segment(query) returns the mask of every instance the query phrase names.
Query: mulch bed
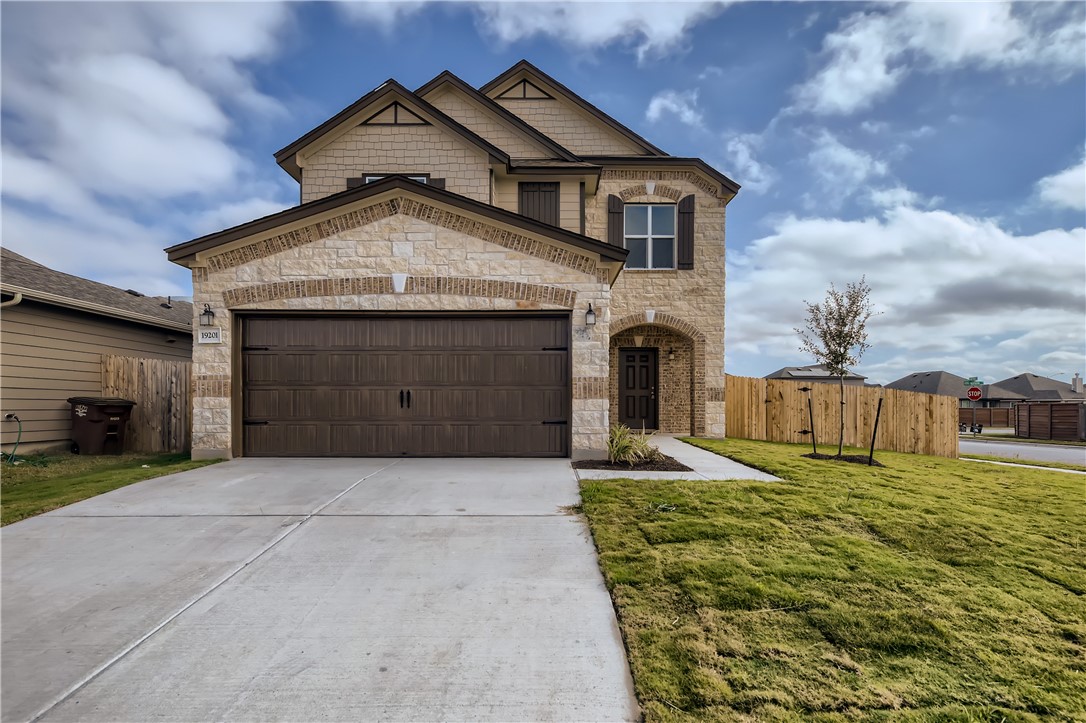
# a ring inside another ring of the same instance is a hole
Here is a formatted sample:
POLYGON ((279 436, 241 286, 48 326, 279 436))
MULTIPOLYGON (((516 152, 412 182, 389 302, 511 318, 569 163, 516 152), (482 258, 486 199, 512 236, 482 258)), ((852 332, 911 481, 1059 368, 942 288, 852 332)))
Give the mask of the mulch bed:
POLYGON ((658 462, 637 464, 632 466, 627 464, 618 464, 612 463, 607 460, 582 460, 573 462, 572 467, 579 469, 603 470, 623 472, 638 471, 693 471, 691 468, 668 456, 664 456, 662 460, 658 462))
MULTIPOLYGON (((843 456, 809 453, 801 456, 812 459, 838 461, 868 465, 869 463, 869 457, 866 455, 841 455, 843 456)), ((876 459, 871 464, 871 466, 885 467, 876 459)))

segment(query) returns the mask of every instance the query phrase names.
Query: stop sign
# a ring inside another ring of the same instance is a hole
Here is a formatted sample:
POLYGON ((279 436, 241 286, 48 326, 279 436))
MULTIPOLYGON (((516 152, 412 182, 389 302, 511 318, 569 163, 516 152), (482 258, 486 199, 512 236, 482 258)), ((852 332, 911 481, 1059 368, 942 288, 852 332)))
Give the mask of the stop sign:
POLYGON ((979 401, 982 397, 982 391, 980 387, 972 386, 967 391, 967 398, 972 401, 979 401))

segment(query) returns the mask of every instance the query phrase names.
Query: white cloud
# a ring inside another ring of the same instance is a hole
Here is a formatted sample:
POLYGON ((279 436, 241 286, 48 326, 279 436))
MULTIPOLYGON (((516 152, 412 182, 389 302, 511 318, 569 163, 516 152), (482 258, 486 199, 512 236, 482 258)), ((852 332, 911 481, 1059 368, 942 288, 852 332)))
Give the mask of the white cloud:
POLYGON ((696 77, 701 82, 713 77, 723 77, 725 73, 721 67, 713 65, 709 65, 696 77))
POLYGON ((873 205, 882 208, 890 208, 898 206, 917 206, 921 201, 920 195, 913 191, 901 186, 877 188, 870 189, 867 194, 867 200, 873 205))
POLYGON ((924 210, 896 204, 877 217, 857 220, 788 216, 776 222, 772 233, 729 255, 728 320, 729 362, 739 356, 793 363, 802 360, 792 328, 803 325, 803 300, 820 300, 831 282, 841 285, 866 275, 876 307, 884 312, 871 323, 872 356, 881 365, 878 381, 890 381, 913 371, 942 368, 989 375, 1034 367, 1042 356, 1059 352, 1080 355, 1086 346, 1086 297, 1086 228, 1049 230, 1031 235, 1017 235, 1002 228, 996 221, 955 214, 944 210, 924 210), (1006 339, 1002 346, 991 339, 1006 339))
POLYGON ((479 3, 476 7, 480 29, 506 45, 539 35, 548 36, 577 49, 593 49, 620 43, 634 46, 639 60, 665 55, 681 48, 690 29, 701 21, 719 14, 726 5, 722 2, 650 3, 645 2, 505 2, 479 3))
POLYGON ((835 136, 826 129, 821 129, 813 138, 814 147, 807 156, 807 162, 815 174, 822 182, 819 186, 818 202, 822 203, 828 201, 832 204, 838 204, 856 192, 869 178, 885 176, 888 171, 886 163, 876 159, 869 154, 846 146, 835 136))
POLYGON ((824 38, 822 53, 826 63, 815 75, 795 90, 797 108, 821 115, 846 115, 869 107, 893 92, 909 73, 918 70, 944 71, 964 67, 1010 71, 1033 71, 1036 78, 1064 77, 1083 70, 1086 41, 1086 15, 1080 2, 1050 7, 996 3, 902 3, 868 12, 853 13, 824 38))
POLYGON ((374 26, 383 33, 390 34, 400 23, 421 11, 427 3, 423 1, 413 0, 401 0, 386 2, 373 2, 366 0, 342 0, 334 5, 348 20, 358 24, 374 26))
POLYGON ((225 206, 264 195, 264 203, 276 205, 283 188, 259 181, 231 137, 241 119, 248 124, 285 111, 256 87, 249 66, 275 54, 291 13, 283 2, 225 4, 70 4, 48 3, 5 7, 2 102, 4 107, 3 180, 4 243, 41 262, 114 284, 129 278, 129 285, 146 291, 177 294, 187 273, 168 264, 161 248, 190 238, 195 221, 182 210, 206 201, 225 206))
POLYGON ((763 136, 748 133, 731 135, 726 142, 725 153, 729 169, 734 178, 745 190, 760 194, 765 192, 777 181, 777 173, 771 166, 757 159, 756 154, 763 144, 763 136))
POLYGON ((1067 208, 1081 211, 1086 209, 1086 157, 1077 164, 1062 171, 1039 180, 1036 185, 1037 194, 1040 200, 1047 205, 1058 208, 1067 208))
POLYGON ((650 101, 646 111, 646 118, 651 122, 657 122, 666 114, 673 114, 684 124, 697 128, 703 128, 703 116, 697 108, 698 90, 688 91, 665 90, 656 94, 650 101))

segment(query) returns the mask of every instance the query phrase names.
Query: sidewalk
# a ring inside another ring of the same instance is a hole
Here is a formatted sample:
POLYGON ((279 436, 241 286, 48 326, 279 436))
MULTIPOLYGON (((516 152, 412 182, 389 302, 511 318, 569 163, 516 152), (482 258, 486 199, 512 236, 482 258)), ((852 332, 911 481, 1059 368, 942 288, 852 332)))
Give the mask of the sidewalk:
POLYGON ((653 437, 653 442, 663 453, 692 468, 692 472, 676 472, 589 470, 573 469, 578 479, 612 479, 617 478, 640 479, 707 480, 739 479, 765 481, 780 481, 776 477, 681 441, 672 436, 658 434, 653 437))

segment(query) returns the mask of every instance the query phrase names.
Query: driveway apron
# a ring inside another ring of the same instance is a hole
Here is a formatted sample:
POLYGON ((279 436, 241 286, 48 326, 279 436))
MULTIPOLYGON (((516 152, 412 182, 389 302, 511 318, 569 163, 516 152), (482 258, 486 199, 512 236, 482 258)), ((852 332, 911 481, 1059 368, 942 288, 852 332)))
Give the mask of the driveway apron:
POLYGON ((149 481, 3 529, 3 720, 313 720, 633 720, 638 716, 621 639, 585 523, 567 509, 579 501, 573 474, 564 460, 264 460, 236 461, 149 481))

